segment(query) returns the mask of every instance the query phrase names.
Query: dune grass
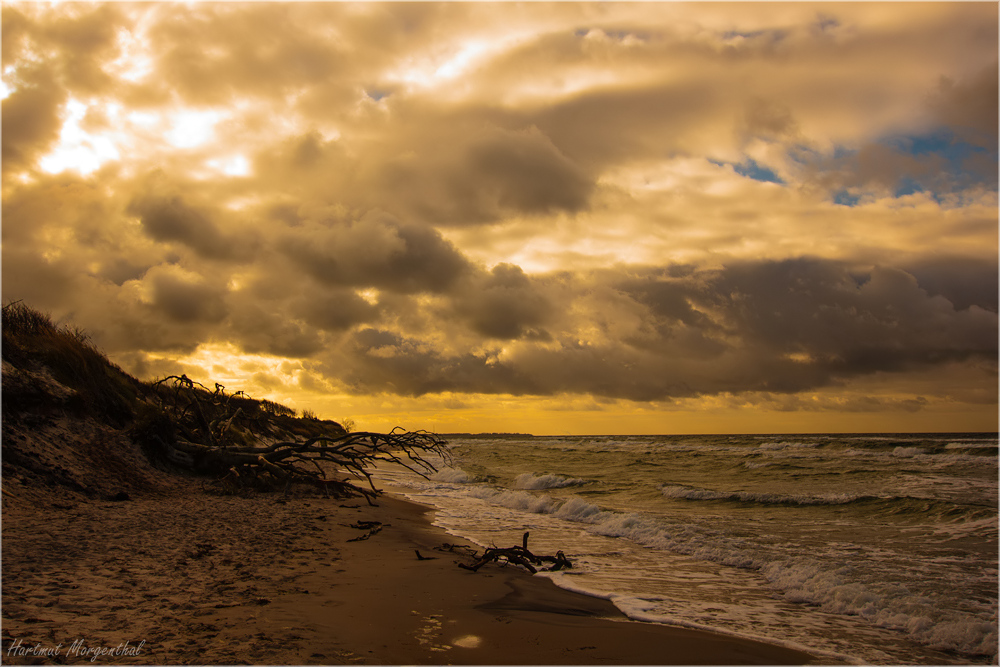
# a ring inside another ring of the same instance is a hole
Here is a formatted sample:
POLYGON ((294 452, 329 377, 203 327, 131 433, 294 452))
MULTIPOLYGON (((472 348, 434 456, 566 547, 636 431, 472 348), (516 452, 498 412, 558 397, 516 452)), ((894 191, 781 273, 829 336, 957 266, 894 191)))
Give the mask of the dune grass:
POLYGON ((2 306, 2 352, 3 360, 17 367, 28 369, 46 368, 57 381, 76 391, 80 402, 110 423, 122 426, 132 420, 135 412, 138 381, 109 360, 105 354, 96 347, 86 332, 79 328, 56 325, 48 316, 18 301, 2 306))

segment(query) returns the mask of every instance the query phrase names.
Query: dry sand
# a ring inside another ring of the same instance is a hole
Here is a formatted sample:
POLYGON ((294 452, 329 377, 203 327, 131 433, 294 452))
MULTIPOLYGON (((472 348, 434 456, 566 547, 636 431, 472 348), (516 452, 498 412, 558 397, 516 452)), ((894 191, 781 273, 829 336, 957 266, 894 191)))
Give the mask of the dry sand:
POLYGON ((462 542, 429 524, 423 508, 393 496, 381 497, 378 508, 356 501, 273 494, 239 497, 208 494, 193 480, 164 493, 138 495, 127 501, 75 500, 45 504, 5 501, 2 519, 2 660, 8 664, 87 663, 97 650, 120 650, 98 655, 97 664, 604 664, 802 664, 811 657, 793 650, 701 632, 628 621, 607 601, 571 593, 517 568, 488 564, 475 573, 455 566, 471 560, 441 547, 462 542), (348 541, 368 533, 352 526, 361 521, 381 521, 382 529, 367 540, 348 541))

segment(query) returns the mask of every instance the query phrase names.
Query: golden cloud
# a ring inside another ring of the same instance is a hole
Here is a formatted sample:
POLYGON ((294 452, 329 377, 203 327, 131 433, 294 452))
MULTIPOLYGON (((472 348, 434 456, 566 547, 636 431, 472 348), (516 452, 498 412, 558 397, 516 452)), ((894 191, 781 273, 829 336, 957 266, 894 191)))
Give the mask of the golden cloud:
MULTIPOLYGON (((181 367, 213 372, 198 350, 290 360, 298 374, 260 368, 229 372, 230 380, 302 401, 380 401, 394 395, 418 412, 415 395, 476 406, 497 395, 528 411, 522 397, 540 397, 534 406, 597 405, 609 419, 648 402, 722 410, 713 397, 755 396, 775 412, 813 413, 810 395, 823 392, 823 409, 887 414, 944 405, 944 392, 925 391, 925 404, 904 389, 907 378, 962 375, 970 388, 995 387, 997 323, 997 7, 978 3, 693 4, 679 3, 475 3, 11 4, 3 6, 3 279, 5 300, 21 299, 88 328, 113 357, 141 374, 181 367), (866 401, 861 388, 890 375, 893 388, 866 401), (260 372, 282 378, 266 387, 260 372)), ((975 410, 995 418, 995 402, 975 410)))

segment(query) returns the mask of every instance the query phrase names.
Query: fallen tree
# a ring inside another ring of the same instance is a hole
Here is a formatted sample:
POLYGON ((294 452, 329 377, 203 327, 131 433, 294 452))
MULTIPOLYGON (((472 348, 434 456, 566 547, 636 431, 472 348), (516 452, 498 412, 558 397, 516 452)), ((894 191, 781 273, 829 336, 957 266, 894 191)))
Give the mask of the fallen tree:
POLYGON ((223 490, 288 488, 295 483, 309 484, 338 497, 361 495, 370 503, 380 494, 373 481, 372 470, 380 464, 400 466, 425 477, 437 470, 430 459, 450 460, 445 441, 426 431, 407 431, 397 427, 387 434, 370 432, 349 433, 335 422, 294 418, 294 412, 278 404, 250 399, 241 392, 227 394, 223 386, 216 384, 214 391, 182 375, 167 377, 151 384, 146 399, 166 420, 159 419, 161 428, 146 428, 143 436, 155 441, 169 460, 178 465, 204 473, 215 474, 223 490))

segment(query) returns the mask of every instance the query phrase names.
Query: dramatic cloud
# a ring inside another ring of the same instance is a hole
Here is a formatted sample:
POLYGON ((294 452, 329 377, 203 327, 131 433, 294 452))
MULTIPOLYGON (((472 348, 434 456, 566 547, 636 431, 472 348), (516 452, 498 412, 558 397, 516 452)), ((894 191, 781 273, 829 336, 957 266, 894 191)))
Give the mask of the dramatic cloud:
POLYGON ((431 342, 371 328, 361 329, 338 350, 327 349, 345 382, 355 389, 420 394, 445 391, 551 395, 578 392, 613 398, 650 401, 728 392, 795 392, 828 386, 861 375, 906 371, 957 362, 995 363, 997 318, 994 302, 958 310, 945 297, 928 295, 911 275, 900 270, 877 267, 864 270, 814 258, 778 262, 745 262, 721 270, 693 271, 647 268, 637 272, 606 271, 576 279, 562 291, 577 296, 554 316, 518 271, 500 264, 482 291, 482 304, 493 320, 472 319, 471 326, 484 336, 513 342, 447 355, 431 342), (549 320, 545 337, 524 335, 524 320, 537 323, 549 320))
POLYGON ((433 230, 422 226, 401 224, 390 216, 373 212, 356 221, 329 220, 301 226, 288 231, 279 239, 279 248, 318 281, 331 285, 376 287, 404 293, 445 290, 467 269, 467 263, 458 251, 433 230))
POLYGON ((534 327, 542 326, 550 316, 555 305, 546 296, 533 286, 530 280, 519 267, 504 263, 496 265, 489 274, 476 281, 470 281, 464 285, 462 295, 456 300, 455 308, 459 316, 467 318, 471 326, 478 334, 490 338, 510 340, 527 335, 537 338, 548 338, 547 333, 534 327))
POLYGON ((866 428, 995 429, 997 354, 997 7, 987 3, 700 4, 696 3, 194 3, 11 3, 3 6, 3 300, 20 299, 88 330, 115 361, 146 378, 179 371, 376 428, 433 426, 440 430, 595 430, 842 429, 837 414, 866 415, 866 428))
POLYGON ((206 213, 185 203, 179 196, 166 198, 146 197, 132 202, 126 211, 138 217, 145 233, 154 241, 165 242, 176 241, 188 247, 201 257, 207 259, 232 259, 243 241, 237 237, 226 237, 206 213))

